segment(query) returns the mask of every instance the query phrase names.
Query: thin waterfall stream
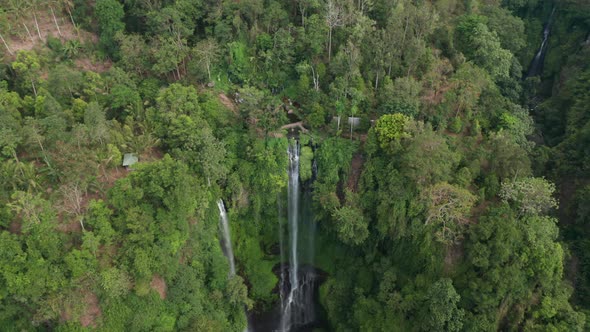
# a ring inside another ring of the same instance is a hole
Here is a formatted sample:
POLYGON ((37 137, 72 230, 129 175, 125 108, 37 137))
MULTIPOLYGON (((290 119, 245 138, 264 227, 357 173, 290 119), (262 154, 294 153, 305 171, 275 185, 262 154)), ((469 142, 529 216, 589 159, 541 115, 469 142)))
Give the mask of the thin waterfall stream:
POLYGON ((548 45, 548 41, 553 21, 553 17, 555 13, 556 8, 554 6, 547 22, 544 26, 542 40, 539 48, 529 67, 526 77, 538 76, 542 73, 544 60, 547 51, 548 45))
POLYGON ((229 277, 235 276, 236 272, 234 258, 233 250, 231 241, 231 237, 228 219, 227 213, 222 199, 219 199, 217 202, 220 214, 220 226, 222 233, 222 237, 221 241, 222 247, 223 252, 227 258, 230 266, 230 270, 229 277))
MULTIPOLYGON (((231 236, 228 217, 223 200, 219 199, 217 203, 220 215, 220 228, 222 232, 222 236, 221 240, 222 250, 227 259, 229 263, 230 269, 228 277, 231 278, 236 275, 235 261, 234 258, 233 249, 231 241, 231 236)), ((252 331, 248 325, 244 331, 245 332, 252 331)))

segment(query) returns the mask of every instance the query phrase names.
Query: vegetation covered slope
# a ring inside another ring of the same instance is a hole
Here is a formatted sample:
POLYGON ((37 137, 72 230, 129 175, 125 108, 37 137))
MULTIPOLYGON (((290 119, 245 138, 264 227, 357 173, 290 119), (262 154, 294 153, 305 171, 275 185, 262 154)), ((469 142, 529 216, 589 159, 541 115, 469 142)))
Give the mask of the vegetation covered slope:
POLYGON ((589 277, 586 232, 590 197, 586 173, 588 153, 588 50, 589 8, 585 1, 457 0, 325 0, 159 1, 75 0, 45 2, 0 1, 0 32, 4 48, 0 76, 0 330, 203 331, 242 331, 246 325, 244 306, 258 313, 269 309, 278 299, 273 269, 280 260, 277 250, 281 198, 287 185, 287 139, 280 127, 297 117, 310 132, 299 136, 305 152, 301 159, 301 178, 311 187, 319 238, 316 265, 328 274, 319 296, 330 331, 585 331, 589 277), (217 199, 222 197, 229 208, 238 275, 228 279, 228 265, 219 246, 217 199), (540 42, 543 25, 555 6, 555 23, 543 79, 521 79, 540 42), (141 161, 129 170, 120 167, 123 153, 136 153, 141 161), (353 128, 345 119, 358 116, 361 125, 353 128))

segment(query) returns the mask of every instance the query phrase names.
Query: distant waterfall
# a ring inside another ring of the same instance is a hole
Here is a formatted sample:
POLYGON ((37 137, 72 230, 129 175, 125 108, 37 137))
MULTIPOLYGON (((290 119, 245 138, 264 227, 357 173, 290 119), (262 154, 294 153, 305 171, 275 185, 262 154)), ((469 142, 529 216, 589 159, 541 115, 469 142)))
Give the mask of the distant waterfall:
MULTIPOLYGON (((230 270, 229 277, 230 278, 236 275, 236 270, 235 266, 233 250, 231 240, 231 236, 230 232, 228 219, 226 210, 222 199, 218 199, 217 203, 220 214, 220 227, 222 231, 222 237, 221 242, 222 246, 222 250, 224 254, 227 258, 230 266, 230 270)), ((245 332, 251 331, 248 325, 244 331, 245 332)))
POLYGON ((548 21, 545 25, 543 31, 543 36, 542 41, 538 50, 529 67, 526 77, 530 77, 540 75, 542 72, 544 60, 546 53, 548 44, 548 40, 550 33, 552 24, 553 16, 555 12, 555 8, 554 7, 548 21))
POLYGON ((231 238, 228 220, 227 213, 224 205, 223 200, 219 199, 217 202, 220 214, 220 223, 221 229, 223 234, 221 242, 223 251, 229 262, 230 268, 230 277, 235 275, 236 273, 233 251, 231 242, 231 238))
MULTIPOLYGON (((300 148, 298 142, 294 140, 289 143, 288 153, 289 159, 288 179, 288 230, 289 234, 288 249, 289 265, 282 268, 281 275, 281 308, 280 331, 292 331, 311 323, 315 320, 315 312, 313 294, 317 277, 313 268, 306 266, 302 267, 300 261, 301 255, 299 250, 304 249, 308 256, 313 255, 313 240, 316 228, 309 226, 313 223, 308 216, 301 216, 300 199, 302 195, 300 188, 299 171, 299 162, 300 148), (304 244, 304 248, 299 248, 299 243, 304 244), (307 239, 307 241, 300 240, 300 236, 307 239)), ((309 263, 312 257, 307 257, 309 263)), ((281 245, 281 251, 285 250, 281 245)), ((282 257, 286 256, 281 252, 282 257)))

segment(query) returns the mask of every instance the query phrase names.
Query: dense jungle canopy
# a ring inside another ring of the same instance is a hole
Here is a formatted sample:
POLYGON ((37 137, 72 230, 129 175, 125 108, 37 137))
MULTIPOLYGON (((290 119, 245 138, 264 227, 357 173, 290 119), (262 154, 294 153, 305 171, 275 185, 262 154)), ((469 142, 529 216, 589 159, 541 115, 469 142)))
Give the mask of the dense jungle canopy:
POLYGON ((590 3, 586 0, 209 0, 0 0, 0 331, 240 331, 262 325, 267 313, 285 309, 281 287, 294 287, 294 276, 285 284, 285 269, 311 271, 321 277, 314 288, 316 323, 280 329, 289 331, 590 331, 590 3), (301 209, 300 239, 310 245, 292 247, 293 199, 301 209), (227 244, 233 245, 235 273, 229 270, 227 244), (226 231, 220 225, 220 211, 227 208, 226 231), (135 164, 123 167, 123 156, 138 158, 135 164), (291 153, 296 139, 297 155, 291 153))

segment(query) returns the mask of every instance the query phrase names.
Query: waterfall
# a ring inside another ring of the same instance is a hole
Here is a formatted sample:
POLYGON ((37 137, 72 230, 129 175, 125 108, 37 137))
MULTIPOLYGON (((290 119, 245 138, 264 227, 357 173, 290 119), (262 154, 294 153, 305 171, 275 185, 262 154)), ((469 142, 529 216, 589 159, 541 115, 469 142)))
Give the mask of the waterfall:
MULTIPOLYGON (((227 258, 230 266, 230 270, 229 277, 230 278, 236 275, 236 272, 234 258, 228 219, 226 210, 222 199, 218 199, 217 203, 220 214, 220 226, 222 233, 222 237, 221 242, 222 246, 222 250, 224 254, 227 258)), ((245 332, 250 332, 251 330, 248 325, 244 331, 245 332)))
MULTIPOLYGON (((289 234, 288 241, 288 253, 289 265, 284 265, 281 271, 281 313, 279 330, 284 332, 295 330, 313 322, 315 318, 315 312, 313 294, 317 277, 314 269, 309 266, 301 266, 301 250, 305 250, 306 263, 311 263, 313 256, 313 252, 315 233, 315 225, 310 217, 301 212, 305 210, 300 205, 300 198, 309 199, 308 195, 303 196, 300 189, 299 170, 299 158, 300 148, 298 142, 294 140, 289 143, 288 154, 289 159, 288 180, 288 225, 287 230, 289 234), (299 243, 304 244, 304 248, 299 247, 299 243)), ((281 246, 281 257, 287 256, 282 253, 286 249, 281 246)), ((308 203, 305 207, 310 208, 308 203)), ((283 242, 281 233, 281 242, 283 242)))
POLYGON ((541 44, 530 65, 526 77, 530 77, 540 75, 542 71, 543 64, 547 48, 548 39, 550 34, 552 22, 555 11, 555 6, 551 13, 548 21, 545 25, 543 31, 543 36, 541 44))
POLYGON ((222 249, 229 262, 230 268, 230 277, 235 276, 236 272, 233 251, 231 241, 231 237, 229 227, 228 219, 226 210, 222 199, 219 199, 217 202, 220 214, 220 227, 223 234, 221 239, 222 249))
MULTIPOLYGON (((289 291, 285 299, 282 299, 282 304, 281 331, 287 331, 291 328, 295 306, 296 294, 299 282, 298 277, 298 254, 297 250, 298 240, 298 226, 299 220, 298 216, 299 208, 299 145, 297 140, 289 143, 288 154, 289 159, 288 180, 288 229, 290 237, 289 240, 289 267, 288 271, 289 291)), ((285 286, 285 272, 281 272, 283 288, 285 286)))

